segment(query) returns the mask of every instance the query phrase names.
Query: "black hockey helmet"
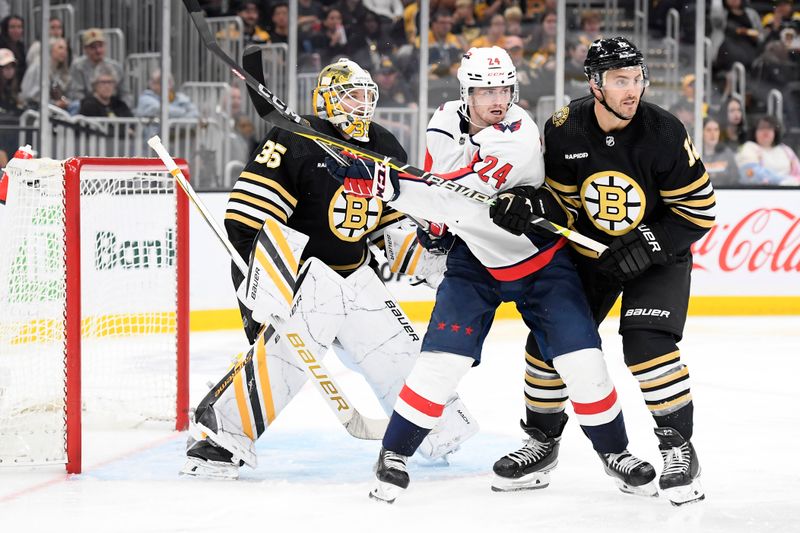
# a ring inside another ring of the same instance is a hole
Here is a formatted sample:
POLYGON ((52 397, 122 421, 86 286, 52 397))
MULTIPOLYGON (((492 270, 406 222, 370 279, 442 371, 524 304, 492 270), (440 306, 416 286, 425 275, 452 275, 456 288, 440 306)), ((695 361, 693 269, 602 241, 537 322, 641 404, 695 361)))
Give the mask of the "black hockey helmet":
POLYGON ((602 75, 605 71, 622 68, 641 66, 644 79, 648 81, 648 71, 642 52, 623 36, 604 39, 597 39, 590 45, 584 64, 584 72, 588 80, 594 80, 598 87, 603 87, 602 75))

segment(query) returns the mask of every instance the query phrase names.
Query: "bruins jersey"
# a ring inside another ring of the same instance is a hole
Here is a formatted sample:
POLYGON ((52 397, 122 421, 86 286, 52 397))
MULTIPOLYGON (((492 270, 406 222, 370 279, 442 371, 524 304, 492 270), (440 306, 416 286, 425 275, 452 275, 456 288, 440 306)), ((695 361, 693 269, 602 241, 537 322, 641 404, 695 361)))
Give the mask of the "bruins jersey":
MULTIPOLYGON (((637 112, 626 128, 606 134, 600 127, 594 112, 594 97, 589 96, 575 100, 555 113, 545 124, 545 162, 546 184, 555 191, 570 214, 570 225, 580 233, 607 244, 615 237, 622 235, 639 225, 658 222, 666 231, 677 253, 684 252, 714 225, 715 197, 709 176, 685 128, 674 116, 655 105, 641 101, 637 112)), ((596 257, 596 253, 576 246, 583 255, 596 257)))
MULTIPOLYGON (((309 240, 301 258, 316 257, 344 276, 350 273, 369 259, 368 239, 383 249, 383 229, 404 217, 379 199, 368 199, 345 194, 343 186, 331 177, 325 167, 326 152, 313 142, 277 127, 269 131, 252 159, 241 173, 230 194, 225 217, 225 226, 231 242, 246 261, 249 257, 253 242, 265 219, 271 217, 308 236, 309 240)), ((370 127, 370 141, 364 143, 350 139, 353 144, 405 161, 407 155, 394 136, 381 126, 372 123, 370 127)), ((313 116, 307 118, 314 129, 329 136, 340 137, 337 129, 327 121, 313 116)))

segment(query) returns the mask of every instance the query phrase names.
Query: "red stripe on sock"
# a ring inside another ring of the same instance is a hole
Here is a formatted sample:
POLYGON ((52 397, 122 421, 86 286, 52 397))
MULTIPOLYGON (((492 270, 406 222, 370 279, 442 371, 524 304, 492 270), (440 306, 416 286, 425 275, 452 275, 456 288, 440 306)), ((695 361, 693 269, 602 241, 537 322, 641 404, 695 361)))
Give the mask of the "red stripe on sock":
POLYGON ((586 403, 581 403, 572 401, 573 408, 576 415, 590 415, 602 413, 613 407, 617 400, 617 394, 615 389, 612 389, 611 393, 603 399, 596 402, 586 403))
POLYGON ((402 400, 415 409, 428 416, 435 417, 440 417, 443 411, 444 405, 430 401, 419 395, 412 390, 405 384, 399 395, 402 400))

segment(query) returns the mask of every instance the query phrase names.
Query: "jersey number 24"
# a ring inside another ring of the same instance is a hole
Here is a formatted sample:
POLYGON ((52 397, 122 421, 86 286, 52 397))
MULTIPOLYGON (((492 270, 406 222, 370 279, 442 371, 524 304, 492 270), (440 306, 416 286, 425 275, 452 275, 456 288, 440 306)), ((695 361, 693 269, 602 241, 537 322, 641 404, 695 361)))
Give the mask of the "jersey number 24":
POLYGON ((494 187, 498 190, 506 180, 506 177, 512 169, 512 165, 506 163, 494 170, 499 161, 496 157, 489 155, 482 160, 486 163, 481 169, 477 169, 476 172, 483 182, 489 183, 489 178, 495 180, 494 187), (491 171, 491 177, 489 174, 491 171))

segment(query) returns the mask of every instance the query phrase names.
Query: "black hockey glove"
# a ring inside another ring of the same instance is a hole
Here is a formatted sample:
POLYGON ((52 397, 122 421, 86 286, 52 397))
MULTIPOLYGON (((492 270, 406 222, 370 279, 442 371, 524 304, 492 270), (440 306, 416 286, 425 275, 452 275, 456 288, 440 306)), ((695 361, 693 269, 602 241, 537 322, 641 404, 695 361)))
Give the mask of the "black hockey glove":
POLYGON ((541 217, 562 226, 566 226, 568 222, 567 214, 549 190, 544 188, 536 189, 532 187, 516 187, 499 194, 495 203, 490 208, 490 216, 495 224, 517 236, 529 230, 533 230, 543 235, 552 235, 552 233, 529 224, 534 218, 541 217))
POLYGON ((344 167, 331 157, 326 157, 325 164, 330 175, 344 185, 345 192, 362 197, 375 197, 385 201, 395 200, 399 194, 399 174, 397 170, 390 168, 386 163, 379 163, 369 160, 357 158, 347 153, 343 153, 346 157, 348 164, 344 167))
POLYGON ((606 251, 601 254, 598 260, 597 268, 603 273, 614 279, 621 281, 628 281, 637 277, 653 265, 665 265, 674 262, 674 253, 666 233, 658 223, 650 225, 640 225, 627 233, 613 240, 606 251))
POLYGON ((420 227, 417 228, 417 238, 423 248, 435 255, 446 255, 452 247, 456 237, 448 231, 447 226, 443 224, 431 223, 427 230, 420 227))

